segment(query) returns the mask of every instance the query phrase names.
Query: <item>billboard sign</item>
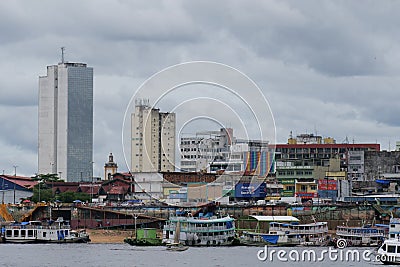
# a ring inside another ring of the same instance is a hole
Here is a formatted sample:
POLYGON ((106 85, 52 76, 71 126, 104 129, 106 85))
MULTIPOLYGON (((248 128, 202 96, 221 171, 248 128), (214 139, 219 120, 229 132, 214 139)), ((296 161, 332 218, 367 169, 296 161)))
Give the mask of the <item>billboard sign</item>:
POLYGON ((235 187, 235 197, 242 198, 249 198, 260 197, 264 198, 266 195, 266 184, 264 183, 237 183, 235 187))
POLYGON ((332 179, 326 180, 328 179, 320 179, 322 180, 318 180, 318 190, 337 190, 337 181, 332 179))

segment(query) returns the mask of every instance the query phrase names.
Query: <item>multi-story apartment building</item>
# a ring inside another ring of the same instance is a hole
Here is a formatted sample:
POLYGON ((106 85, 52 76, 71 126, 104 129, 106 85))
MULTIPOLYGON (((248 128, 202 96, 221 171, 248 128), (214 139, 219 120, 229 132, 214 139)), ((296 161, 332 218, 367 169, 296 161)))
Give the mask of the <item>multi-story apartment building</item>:
POLYGON ((349 151, 380 151, 380 145, 368 143, 364 144, 352 144, 346 143, 338 144, 331 138, 326 139, 326 142, 322 143, 297 143, 293 138, 289 138, 288 144, 276 144, 275 160, 279 161, 283 161, 304 160, 308 165, 325 166, 329 165, 329 159, 337 157, 341 159, 341 168, 347 168, 349 157, 349 151))
POLYGON ((181 171, 188 172, 197 172, 202 171, 209 172, 213 169, 222 169, 217 166, 213 167, 211 166, 216 162, 226 161, 230 155, 233 142, 233 129, 229 128, 223 128, 218 131, 213 131, 199 132, 193 135, 182 137, 180 142, 181 162, 181 171))
POLYGON ((93 157, 93 68, 88 67, 83 63, 73 63, 61 61, 58 65, 48 66, 46 76, 39 77, 39 108, 38 131, 38 173, 52 173, 59 174, 60 178, 69 181, 89 181, 92 179, 93 157))
POLYGON ((175 113, 163 113, 158 109, 150 107, 148 100, 137 99, 135 103, 135 111, 131 117, 131 171, 136 172, 166 172, 175 170, 175 138, 176 120, 175 113))
POLYGON ((348 154, 348 162, 347 175, 349 180, 356 181, 363 181, 365 180, 364 171, 364 157, 365 151, 349 151, 348 154))

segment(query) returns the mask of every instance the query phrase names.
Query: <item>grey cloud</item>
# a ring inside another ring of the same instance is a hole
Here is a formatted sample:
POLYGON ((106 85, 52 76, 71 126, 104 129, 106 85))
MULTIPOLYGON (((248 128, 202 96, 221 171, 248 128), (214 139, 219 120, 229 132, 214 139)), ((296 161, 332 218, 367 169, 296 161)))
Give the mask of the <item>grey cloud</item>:
MULTIPOLYGON (((300 1, 167 1, 163 2, 135 1, 37 1, 0 1, 0 124, 0 144, 4 153, 0 161, 11 174, 13 164, 20 165, 19 169, 29 176, 36 171, 38 75, 46 75, 46 66, 60 62, 60 46, 66 46, 66 60, 84 62, 94 68, 95 120, 94 148, 95 174, 101 173, 109 152, 113 152, 119 165, 124 171, 121 138, 123 114, 130 97, 140 84, 157 71, 180 62, 195 60, 210 60, 225 63, 241 70, 258 84, 269 101, 275 117, 278 141, 285 142, 291 130, 297 133, 317 131, 323 135, 335 137, 339 143, 347 137, 359 142, 380 142, 384 145, 399 138, 400 123, 398 119, 400 94, 398 77, 400 60, 398 27, 400 20, 398 13, 400 5, 397 1, 300 1)), ((224 120, 229 121, 229 116, 224 116, 224 120)))

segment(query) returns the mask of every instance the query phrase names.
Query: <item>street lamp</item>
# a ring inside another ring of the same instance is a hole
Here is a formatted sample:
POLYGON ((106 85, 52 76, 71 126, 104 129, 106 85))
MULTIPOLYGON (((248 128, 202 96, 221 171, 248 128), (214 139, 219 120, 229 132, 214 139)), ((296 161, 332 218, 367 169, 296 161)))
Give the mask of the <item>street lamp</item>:
POLYGON ((94 168, 94 161, 91 161, 92 167, 91 182, 91 197, 90 202, 94 201, 93 200, 93 182, 94 170, 93 172, 94 168))
MULTIPOLYGON (((4 185, 4 177, 2 177, 2 204, 4 204, 4 196, 5 192, 4 185)), ((4 174, 4 169, 3 171, 3 176, 4 174)))
POLYGON ((138 214, 134 213, 134 222, 135 226, 134 224, 135 234, 135 238, 137 241, 137 225, 136 227, 137 223, 136 225, 137 222, 138 214))

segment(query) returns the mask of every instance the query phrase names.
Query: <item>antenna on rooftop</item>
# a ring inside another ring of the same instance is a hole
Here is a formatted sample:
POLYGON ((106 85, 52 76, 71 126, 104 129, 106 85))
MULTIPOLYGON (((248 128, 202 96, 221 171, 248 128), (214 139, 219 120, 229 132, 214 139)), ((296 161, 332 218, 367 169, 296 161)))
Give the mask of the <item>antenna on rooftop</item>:
POLYGON ((64 63, 64 59, 65 47, 61 47, 61 63, 64 63))

